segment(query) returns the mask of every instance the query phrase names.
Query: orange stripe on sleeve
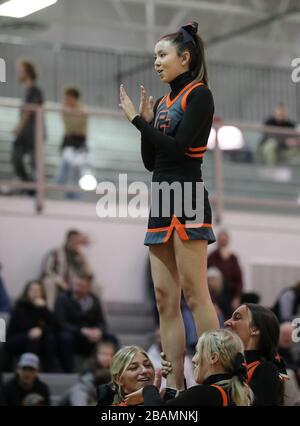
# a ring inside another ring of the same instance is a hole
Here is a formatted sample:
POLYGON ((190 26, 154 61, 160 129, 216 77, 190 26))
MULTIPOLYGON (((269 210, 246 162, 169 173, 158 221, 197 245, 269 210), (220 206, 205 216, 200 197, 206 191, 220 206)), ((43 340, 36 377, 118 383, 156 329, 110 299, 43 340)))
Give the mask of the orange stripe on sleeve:
POLYGON ((184 154, 193 158, 202 158, 204 157, 204 153, 200 154, 192 154, 186 153, 184 154))
POLYGON ((205 151, 207 150, 207 146, 203 147, 191 148, 188 148, 188 151, 195 152, 201 151, 205 151))

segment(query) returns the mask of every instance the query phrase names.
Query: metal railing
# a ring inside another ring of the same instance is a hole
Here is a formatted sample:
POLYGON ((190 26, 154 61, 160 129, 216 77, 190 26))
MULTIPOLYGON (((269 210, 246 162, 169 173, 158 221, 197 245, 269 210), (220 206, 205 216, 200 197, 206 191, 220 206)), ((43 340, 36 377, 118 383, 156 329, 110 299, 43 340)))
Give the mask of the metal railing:
MULTIPOLYGON (((212 154, 213 164, 214 190, 211 194, 210 197, 214 207, 214 216, 217 223, 221 223, 224 211, 226 205, 238 205, 244 208, 249 207, 270 207, 274 209, 295 209, 300 212, 300 204, 296 198, 289 200, 273 199, 265 198, 263 199, 244 196, 239 196, 227 195, 224 190, 224 153, 219 144, 218 130, 223 126, 228 125, 237 127, 242 131, 253 131, 266 134, 266 133, 290 136, 300 141, 300 132, 292 129, 265 126, 258 124, 239 122, 223 122, 217 121, 213 126, 216 131, 215 147, 212 154)), ((0 179, 0 188, 5 187, 9 189, 28 189, 36 191, 35 200, 35 205, 37 213, 42 213, 47 199, 47 191, 52 191, 76 193, 84 193, 84 191, 78 187, 64 185, 48 182, 45 175, 45 164, 44 117, 46 113, 54 112, 61 114, 63 108, 56 106, 49 106, 43 107, 35 105, 28 105, 25 107, 36 115, 35 124, 35 142, 36 180, 31 182, 24 182, 16 180, 0 179)), ((84 113, 89 117, 112 117, 119 120, 125 120, 122 114, 118 112, 101 111, 94 109, 89 109, 84 113)), ((0 108, 18 108, 20 103, 0 101, 0 108)))
MULTIPOLYGON (((5 60, 7 68, 6 83, 1 85, 1 96, 15 98, 22 95, 22 90, 16 78, 14 69, 16 60, 20 58, 30 58, 38 65, 40 77, 39 84, 43 91, 47 101, 59 102, 63 94, 63 88, 68 85, 75 85, 79 87, 85 104, 104 108, 117 110, 119 86, 120 82, 124 83, 129 94, 136 102, 138 99, 139 85, 144 84, 149 94, 153 95, 156 99, 169 89, 159 79, 153 69, 153 55, 143 53, 123 52, 78 46, 41 44, 37 41, 33 44, 21 44, 4 42, 0 43, 0 56, 5 60)), ((277 104, 284 103, 290 110, 291 119, 296 120, 300 115, 300 85, 292 82, 292 69, 288 60, 285 68, 271 66, 209 61, 209 81, 214 97, 216 114, 225 120, 258 121, 263 117, 268 116, 277 104)))

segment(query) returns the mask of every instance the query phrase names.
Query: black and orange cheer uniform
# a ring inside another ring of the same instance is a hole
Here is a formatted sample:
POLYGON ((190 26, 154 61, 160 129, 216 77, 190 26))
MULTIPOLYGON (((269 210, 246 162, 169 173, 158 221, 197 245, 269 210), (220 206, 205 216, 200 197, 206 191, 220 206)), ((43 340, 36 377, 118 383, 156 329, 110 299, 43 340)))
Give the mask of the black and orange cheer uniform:
POLYGON ((247 383, 252 390, 254 395, 254 406, 276 406, 281 405, 283 379, 284 380, 288 378, 284 364, 281 359, 275 360, 274 361, 267 360, 256 350, 245 350, 245 356, 247 367, 248 378, 247 383))
POLYGON ((207 378, 202 385, 197 385, 179 393, 177 397, 165 401, 161 398, 158 390, 155 386, 151 385, 146 386, 143 390, 144 406, 162 406, 160 405, 170 406, 235 406, 235 404, 231 397, 230 393, 217 383, 229 379, 233 376, 226 374, 216 374, 207 378))
POLYGON ((182 240, 206 240, 210 243, 214 242, 215 238, 212 228, 212 218, 210 205, 207 192, 203 185, 201 166, 206 150, 214 113, 214 104, 212 95, 208 87, 200 82, 194 82, 190 72, 185 72, 171 82, 171 92, 156 102, 154 109, 154 120, 149 124, 141 116, 136 116, 132 122, 141 133, 141 146, 143 163, 149 171, 153 171, 152 188, 154 183, 160 184, 165 181, 170 186, 175 183, 180 187, 182 207, 179 211, 174 208, 179 204, 174 202, 175 191, 161 192, 159 198, 154 198, 152 189, 152 200, 147 233, 145 239, 145 245, 164 243, 168 241, 175 228, 182 240), (170 207, 166 213, 162 205, 168 196, 170 207), (195 214, 196 209, 199 204, 203 207, 200 215, 195 214), (196 204, 201 192, 201 203, 196 204), (186 199, 188 200, 189 208, 187 213, 186 199), (199 184, 202 188, 199 192, 199 184), (190 185, 188 190, 186 184, 190 185))

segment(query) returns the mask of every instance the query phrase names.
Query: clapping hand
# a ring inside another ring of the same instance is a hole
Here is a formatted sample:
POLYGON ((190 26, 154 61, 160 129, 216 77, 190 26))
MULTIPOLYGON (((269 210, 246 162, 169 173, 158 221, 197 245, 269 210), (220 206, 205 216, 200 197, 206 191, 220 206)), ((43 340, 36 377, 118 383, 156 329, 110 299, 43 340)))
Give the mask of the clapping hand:
POLYGON ((154 109, 154 100, 152 96, 150 96, 148 100, 147 98, 147 94, 145 89, 143 85, 141 85, 140 98, 140 102, 139 113, 143 119, 149 123, 153 120, 154 116, 153 107, 154 109))
POLYGON ((132 101, 129 97, 126 92, 123 84, 121 84, 120 89, 120 102, 119 107, 123 110, 124 114, 130 122, 138 115, 132 101))

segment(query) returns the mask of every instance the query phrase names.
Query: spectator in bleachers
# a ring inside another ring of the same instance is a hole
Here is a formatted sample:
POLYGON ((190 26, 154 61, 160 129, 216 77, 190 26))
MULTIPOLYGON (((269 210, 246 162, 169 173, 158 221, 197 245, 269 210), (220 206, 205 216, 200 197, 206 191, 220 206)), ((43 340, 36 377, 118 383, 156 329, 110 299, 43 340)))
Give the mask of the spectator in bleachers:
POLYGON ((110 337, 106 332, 107 329, 106 322, 99 298, 91 292, 91 277, 88 275, 82 275, 77 278, 73 291, 61 292, 58 296, 55 305, 55 312, 61 326, 61 330, 59 334, 59 353, 61 360, 62 367, 65 372, 73 372, 73 360, 75 353, 85 357, 90 357, 97 343, 102 339, 110 337))
POLYGON ((46 289, 48 305, 51 309, 53 306, 58 292, 62 290, 72 290, 75 279, 76 280, 77 276, 83 274, 92 276, 92 271, 87 259, 81 249, 81 247, 88 244, 88 239, 86 235, 76 230, 69 230, 66 235, 66 239, 64 245, 59 248, 51 250, 46 256, 43 262, 42 269, 42 280, 46 289))
MULTIPOLYGON (((262 138, 259 145, 259 151, 262 157, 263 162, 267 165, 271 166, 276 164, 284 160, 286 155, 290 149, 295 147, 299 144, 295 137, 283 134, 271 133, 265 133, 262 138)), ((272 126, 282 128, 282 127, 291 129, 295 128, 295 124, 288 118, 288 112, 287 108, 284 104, 280 104, 276 106, 274 111, 273 116, 269 117, 263 124, 267 126, 272 126)))
MULTIPOLYGON (((160 331, 158 327, 155 331, 155 341, 150 347, 147 352, 152 362, 155 369, 161 368, 161 358, 160 354, 162 353, 161 338, 160 331)), ((196 383, 194 378, 193 369, 191 358, 185 355, 184 366, 184 375, 186 382, 187 389, 188 388, 195 385, 196 383)), ((162 379, 162 385, 164 388, 166 383, 165 379, 162 379)))
MULTIPOLYGON (((28 61, 21 60, 17 65, 18 80, 26 89, 23 105, 18 123, 14 130, 15 139, 12 152, 12 161, 15 173, 23 181, 33 181, 35 172, 35 137, 36 115, 33 111, 26 110, 26 106, 30 104, 42 105, 44 101, 43 93, 37 84, 38 74, 34 64, 28 61), (30 155, 31 170, 29 173, 26 169, 24 162, 24 158, 26 155, 30 155)), ((33 190, 26 192, 32 194, 33 190)))
POLYGON ((300 281, 298 281, 293 287, 289 287, 284 289, 279 295, 272 309, 276 315, 280 323, 285 322, 290 322, 296 317, 300 317, 300 281))
POLYGON ((59 405, 83 406, 96 405, 97 401, 96 388, 102 384, 109 383, 111 379, 110 369, 113 357, 118 349, 114 341, 108 340, 103 340, 98 343, 96 349, 95 356, 89 369, 88 369, 81 374, 77 382, 67 393, 59 405))
POLYGON ((229 245, 230 241, 229 233, 225 230, 221 230, 218 234, 217 239, 217 249, 208 255, 208 268, 213 267, 218 268, 221 272, 223 276, 223 280, 224 290, 229 297, 230 303, 233 310, 240 304, 240 298, 243 288, 243 280, 242 273, 237 256, 232 252, 229 245))
POLYGON ((11 303, 5 287, 4 282, 1 275, 2 266, 0 263, 0 312, 9 312, 11 308, 11 303))
POLYGON ((7 331, 7 341, 5 345, 5 350, 10 357, 17 356, 25 352, 31 352, 37 354, 40 358, 42 365, 44 371, 52 371, 54 367, 53 363, 55 355, 55 334, 57 326, 57 322, 53 313, 47 308, 45 295, 43 287, 41 283, 33 280, 26 285, 21 297, 17 302, 12 312, 7 331))
POLYGON ((24 353, 20 358, 15 376, 13 378, 3 385, 0 391, 0 406, 46 406, 50 405, 50 392, 48 386, 39 379, 39 359, 34 353, 24 353))
MULTIPOLYGON (((63 110, 64 136, 61 148, 61 153, 62 157, 60 163, 58 171, 57 180, 59 184, 64 184, 74 186, 78 186, 78 183, 81 176, 82 168, 87 163, 87 146, 86 142, 87 134, 87 127, 88 119, 84 107, 80 101, 81 94, 78 88, 74 87, 67 87, 64 92, 63 110)), ((67 193, 66 197, 70 199, 79 199, 81 194, 77 193, 67 193)))

